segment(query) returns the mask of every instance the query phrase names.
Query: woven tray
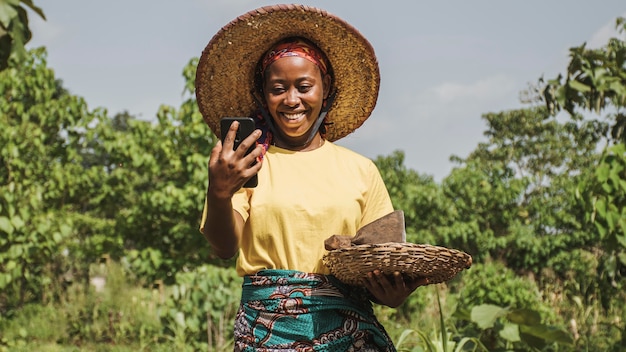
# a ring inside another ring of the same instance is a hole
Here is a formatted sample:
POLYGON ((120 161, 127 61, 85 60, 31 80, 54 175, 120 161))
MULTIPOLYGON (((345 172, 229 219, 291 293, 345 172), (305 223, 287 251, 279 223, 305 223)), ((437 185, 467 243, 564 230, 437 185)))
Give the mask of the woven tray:
POLYGON ((364 278, 367 273, 377 269, 386 274, 391 274, 397 270, 410 278, 429 277, 429 284, 435 284, 451 280, 461 271, 470 267, 472 263, 472 257, 468 254, 461 251, 438 246, 423 244, 389 242, 390 243, 354 245, 330 251, 324 255, 323 262, 338 279, 346 283, 354 285, 361 285, 360 280, 364 278))

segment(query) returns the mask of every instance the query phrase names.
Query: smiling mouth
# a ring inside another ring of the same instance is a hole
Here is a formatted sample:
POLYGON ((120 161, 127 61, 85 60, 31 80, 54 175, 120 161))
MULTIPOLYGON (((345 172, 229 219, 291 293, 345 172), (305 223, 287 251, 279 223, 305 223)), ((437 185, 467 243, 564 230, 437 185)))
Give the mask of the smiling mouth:
POLYGON ((282 117, 291 122, 294 122, 302 119, 307 115, 303 112, 299 112, 301 113, 281 113, 282 117))

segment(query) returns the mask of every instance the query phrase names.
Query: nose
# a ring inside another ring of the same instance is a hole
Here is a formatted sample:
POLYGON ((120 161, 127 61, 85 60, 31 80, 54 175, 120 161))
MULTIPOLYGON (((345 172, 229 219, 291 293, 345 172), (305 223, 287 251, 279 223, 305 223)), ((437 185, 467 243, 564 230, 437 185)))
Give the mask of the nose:
POLYGON ((285 95, 284 103, 286 106, 293 107, 298 106, 300 103, 299 93, 297 89, 293 88, 289 88, 291 89, 288 89, 285 95))

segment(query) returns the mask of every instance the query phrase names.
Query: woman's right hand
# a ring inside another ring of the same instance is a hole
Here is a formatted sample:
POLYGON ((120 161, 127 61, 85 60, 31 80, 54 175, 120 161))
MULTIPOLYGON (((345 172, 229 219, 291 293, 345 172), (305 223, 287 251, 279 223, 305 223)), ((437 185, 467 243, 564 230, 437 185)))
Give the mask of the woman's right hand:
POLYGON ((429 279, 425 277, 412 279, 404 277, 401 273, 397 271, 390 275, 386 275, 377 269, 368 273, 362 281, 363 285, 367 288, 374 298, 376 302, 387 306, 393 308, 400 306, 407 298, 407 297, 419 287, 430 284, 429 279))
POLYGON ((261 167, 261 162, 253 163, 261 154, 263 147, 259 145, 249 154, 245 155, 247 150, 255 144, 260 135, 260 130, 255 131, 241 142, 237 150, 233 150, 233 145, 239 123, 233 122, 223 143, 219 140, 211 152, 209 163, 209 184, 207 196, 206 220, 202 228, 202 232, 211 245, 213 252, 219 257, 225 259, 231 258, 237 253, 243 230, 244 222, 242 216, 232 208, 232 197, 245 183, 251 177, 258 172, 261 167))
POLYGON ((238 191, 245 183, 249 179, 259 171, 262 165, 260 158, 264 148, 259 144, 247 155, 245 155, 246 151, 252 146, 256 144, 256 140, 260 137, 261 131, 257 129, 240 143, 237 150, 233 150, 233 146, 239 123, 234 121, 231 125, 224 141, 218 141, 214 148, 212 149, 208 166, 208 175, 209 179, 208 196, 217 199, 230 199, 234 193, 238 191))

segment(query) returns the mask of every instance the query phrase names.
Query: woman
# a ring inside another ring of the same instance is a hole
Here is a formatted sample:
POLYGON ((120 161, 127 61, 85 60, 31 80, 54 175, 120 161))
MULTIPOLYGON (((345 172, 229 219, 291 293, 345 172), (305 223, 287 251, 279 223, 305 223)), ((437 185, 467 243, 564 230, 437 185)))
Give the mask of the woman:
POLYGON ((241 306, 235 322, 235 351, 395 351, 391 340, 372 312, 371 300, 392 307, 398 306, 419 286, 426 284, 425 280, 405 281, 399 272, 389 278, 376 270, 362 279, 362 287, 349 286, 338 281, 323 264, 324 240, 334 234, 354 235, 359 228, 393 211, 390 199, 379 172, 372 161, 332 142, 354 131, 367 119, 374 107, 378 95, 379 73, 376 58, 370 44, 358 31, 342 20, 319 9, 297 5, 278 5, 257 9, 239 17, 220 30, 208 44, 199 62, 196 80, 197 101, 204 118, 216 135, 220 135, 219 119, 226 116, 253 116, 259 128, 234 150, 232 144, 239 124, 232 123, 223 143, 219 141, 211 152, 209 164, 209 182, 201 230, 216 254, 223 259, 237 255, 237 271, 244 279, 241 306), (258 185, 254 188, 242 188, 245 182, 258 173, 258 185), (256 147, 246 156, 246 151, 256 143, 256 147))

